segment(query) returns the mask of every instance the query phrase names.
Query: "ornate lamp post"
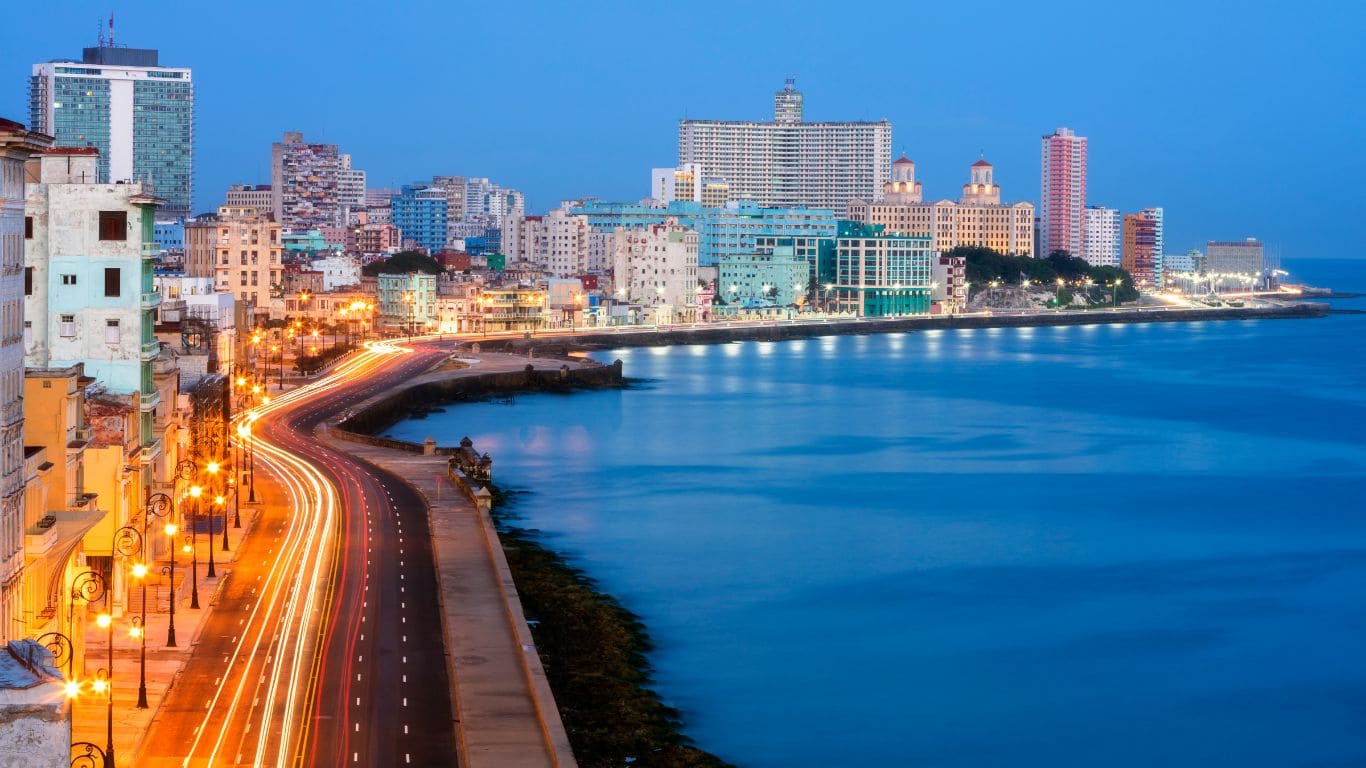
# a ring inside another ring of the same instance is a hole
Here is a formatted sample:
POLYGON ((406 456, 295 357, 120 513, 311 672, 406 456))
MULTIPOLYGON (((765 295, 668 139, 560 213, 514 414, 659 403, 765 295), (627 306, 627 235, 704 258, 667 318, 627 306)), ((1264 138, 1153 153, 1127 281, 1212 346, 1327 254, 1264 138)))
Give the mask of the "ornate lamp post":
POLYGON ((175 538, 177 531, 177 526, 169 521, 164 527, 164 532, 167 536, 170 544, 170 563, 168 567, 161 570, 163 574, 169 573, 171 585, 171 595, 169 603, 169 620, 166 647, 176 647, 176 640, 174 619, 175 615, 175 583, 174 579, 175 565, 175 538))
MULTIPOLYGON (((104 751, 95 744, 83 741, 71 743, 72 756, 70 762, 71 768, 105 768, 112 765, 104 751)), ((74 692, 68 690, 68 696, 73 698, 78 694, 78 690, 74 692)))
MULTIPOLYGON (((210 527, 209 534, 208 561, 207 578, 216 578, 216 573, 214 551, 214 526, 216 515, 216 504, 210 508, 209 519, 210 527)), ((209 475, 208 485, 211 492, 216 482, 220 464, 211 460, 206 466, 206 470, 209 475)), ((224 529, 226 535, 226 518, 224 529)), ((216 498, 221 500, 221 496, 216 498)))
POLYGON ((188 490, 192 512, 190 517, 191 539, 190 545, 192 572, 192 584, 191 609, 200 609, 197 585, 197 524, 200 512, 198 500, 202 493, 202 487, 194 484, 188 490))

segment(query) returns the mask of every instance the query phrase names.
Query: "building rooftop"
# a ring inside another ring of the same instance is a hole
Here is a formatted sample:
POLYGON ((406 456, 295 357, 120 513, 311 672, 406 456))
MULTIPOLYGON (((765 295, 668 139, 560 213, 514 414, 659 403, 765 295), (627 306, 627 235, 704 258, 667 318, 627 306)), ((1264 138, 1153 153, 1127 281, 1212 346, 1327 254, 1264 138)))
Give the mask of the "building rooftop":
POLYGON ((992 167, 992 164, 987 161, 985 161, 984 157, 980 157, 979 160, 973 163, 971 167, 992 167))
POLYGON ((914 164, 910 159, 903 154, 901 157, 894 161, 893 165, 914 164))

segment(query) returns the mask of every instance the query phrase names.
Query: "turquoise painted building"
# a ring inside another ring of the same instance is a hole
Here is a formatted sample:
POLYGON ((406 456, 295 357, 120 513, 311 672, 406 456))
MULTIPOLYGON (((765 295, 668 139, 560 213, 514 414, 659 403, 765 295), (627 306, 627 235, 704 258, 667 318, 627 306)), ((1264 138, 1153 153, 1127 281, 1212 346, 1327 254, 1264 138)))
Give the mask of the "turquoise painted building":
POLYGON ((636 228, 663 223, 670 218, 676 218, 680 224, 698 231, 698 266, 716 266, 723 257, 749 255, 768 251, 782 240, 791 240, 805 256, 808 250, 814 251, 822 240, 833 242, 837 232, 837 222, 833 211, 801 208, 765 208, 748 201, 734 202, 720 208, 705 208, 693 201, 675 201, 662 208, 639 204, 588 200, 570 210, 570 214, 587 216, 590 228, 597 231, 611 231, 617 227, 636 228))
POLYGON ((855 222, 841 221, 835 248, 834 308, 839 311, 852 312, 861 316, 876 317, 929 314, 931 310, 933 250, 930 237, 912 237, 884 234, 882 225, 866 225, 855 222))

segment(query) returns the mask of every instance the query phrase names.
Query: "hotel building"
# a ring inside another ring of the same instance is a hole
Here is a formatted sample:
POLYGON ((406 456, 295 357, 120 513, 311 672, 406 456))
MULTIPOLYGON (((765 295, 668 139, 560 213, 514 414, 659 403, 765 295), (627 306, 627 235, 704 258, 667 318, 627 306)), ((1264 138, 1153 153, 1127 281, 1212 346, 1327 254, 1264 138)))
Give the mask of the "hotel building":
POLYGON ((927 314, 931 311, 933 256, 930 237, 885 234, 880 226, 849 222, 842 225, 837 241, 834 290, 834 309, 870 317, 900 315, 927 314))
POLYGON ((803 97, 791 79, 775 94, 773 121, 744 121, 680 120, 678 169, 689 169, 696 179, 718 179, 726 182, 728 200, 751 200, 764 207, 843 210, 851 199, 877 200, 881 195, 881 185, 890 172, 892 129, 890 121, 862 122, 803 122, 803 97))
POLYGON ((159 66, 158 50, 115 47, 111 44, 84 49, 81 61, 63 59, 33 65, 30 81, 30 121, 34 131, 54 136, 58 147, 92 147, 98 150, 98 173, 91 183, 137 182, 166 201, 160 212, 166 218, 188 217, 192 201, 195 91, 190 68, 159 66))
POLYGON ((1252 275, 1261 275, 1265 268, 1264 250, 1263 245, 1255 238, 1248 238, 1243 241, 1208 241, 1203 270, 1208 273, 1218 273, 1252 275))
POLYGON ((982 158, 971 165, 968 183, 964 184, 959 201, 944 200, 924 204, 921 183, 915 180, 915 163, 903 156, 893 164, 891 181, 885 182, 881 201, 853 200, 848 207, 848 218, 869 225, 880 225, 889 234, 931 238, 933 250, 942 253, 960 246, 986 247, 1003 254, 1034 255, 1034 206, 1029 202, 1001 205, 999 184, 994 183, 994 167, 982 158))

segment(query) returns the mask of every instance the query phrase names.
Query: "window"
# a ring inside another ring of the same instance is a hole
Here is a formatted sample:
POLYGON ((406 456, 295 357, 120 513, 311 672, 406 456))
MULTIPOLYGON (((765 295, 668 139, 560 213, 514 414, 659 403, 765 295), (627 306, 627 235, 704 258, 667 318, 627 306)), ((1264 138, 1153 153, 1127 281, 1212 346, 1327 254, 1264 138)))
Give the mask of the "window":
POLYGON ((61 279, 62 285, 71 286, 77 284, 77 275, 73 274, 62 274, 61 279))
POLYGON ((25 289, 25 296, 29 296, 33 295, 33 267, 25 267, 24 273, 25 289))
POLYGON ((33 218, 30 216, 25 216, 25 222, 24 235, 25 239, 33 239, 33 218))
POLYGON ((60 315, 59 332, 60 336, 66 338, 72 338, 76 335, 75 328, 74 315, 60 315))
POLYGON ((127 239, 127 213, 123 211, 99 211, 99 239, 103 241, 123 241, 127 239))
POLYGON ((120 343, 120 321, 116 319, 107 319, 105 329, 105 343, 116 345, 120 343))
POLYGON ((104 295, 107 297, 119 297, 121 294, 121 268, 104 268, 104 295))

